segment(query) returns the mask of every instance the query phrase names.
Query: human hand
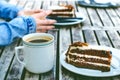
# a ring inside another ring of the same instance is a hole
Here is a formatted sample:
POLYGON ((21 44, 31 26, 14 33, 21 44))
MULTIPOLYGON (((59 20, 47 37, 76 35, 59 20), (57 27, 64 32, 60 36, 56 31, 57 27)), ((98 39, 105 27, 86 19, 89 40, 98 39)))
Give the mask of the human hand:
POLYGON ((53 20, 47 19, 45 18, 50 14, 51 14, 52 11, 46 10, 46 11, 41 9, 39 10, 23 10, 18 12, 18 16, 25 16, 23 15, 28 16, 32 16, 35 20, 37 28, 36 26, 37 30, 37 32, 46 32, 46 31, 54 28, 53 24, 57 21, 53 20))
POLYGON ((18 16, 29 16, 33 14, 39 13, 43 11, 42 9, 38 9, 36 10, 21 10, 18 12, 18 16))
POLYGON ((38 13, 31 15, 35 20, 36 22, 37 28, 37 32, 46 32, 46 31, 54 28, 53 24, 57 21, 56 20, 52 20, 45 18, 50 14, 51 14, 52 11, 46 10, 45 12, 44 10, 42 11, 39 13, 38 13))

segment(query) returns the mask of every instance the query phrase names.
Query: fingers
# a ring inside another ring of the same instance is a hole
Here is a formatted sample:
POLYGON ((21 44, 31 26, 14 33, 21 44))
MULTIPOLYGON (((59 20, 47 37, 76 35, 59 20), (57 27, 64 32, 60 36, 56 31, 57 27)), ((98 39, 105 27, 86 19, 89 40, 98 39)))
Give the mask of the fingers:
POLYGON ((50 25, 56 23, 56 20, 50 20, 46 19, 44 20, 39 20, 38 25, 50 25))
POLYGON ((39 19, 44 18, 50 14, 51 14, 52 11, 50 10, 46 10, 48 11, 42 11, 42 12, 38 14, 38 17, 41 18, 39 19))
POLYGON ((45 25, 37 27, 37 30, 43 29, 46 30, 53 29, 55 27, 51 25, 47 26, 43 26, 45 25))
POLYGON ((54 28, 53 24, 57 21, 53 20, 49 20, 45 19, 46 20, 40 20, 40 18, 38 22, 37 20, 37 32, 45 32, 54 28))
POLYGON ((47 11, 43 10, 33 10, 33 13, 36 13, 31 15, 35 20, 37 27, 37 32, 45 32, 49 30, 54 28, 53 24, 56 23, 56 20, 54 20, 46 19, 46 15, 47 17, 50 13, 51 14, 52 11, 50 10, 45 10, 47 11))
POLYGON ((39 13, 45 11, 41 9, 35 9, 37 10, 32 10, 33 13, 39 13))

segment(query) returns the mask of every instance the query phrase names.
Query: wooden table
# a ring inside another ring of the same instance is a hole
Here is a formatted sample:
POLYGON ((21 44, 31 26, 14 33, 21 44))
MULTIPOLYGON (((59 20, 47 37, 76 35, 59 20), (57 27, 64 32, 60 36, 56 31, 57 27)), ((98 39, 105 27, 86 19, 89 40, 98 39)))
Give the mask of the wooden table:
MULTIPOLYGON (((19 39, 10 45, 9 46, 1 47, 0 48, 0 80, 120 80, 120 76, 108 77, 91 77, 78 74, 71 72, 63 67, 61 66, 60 61, 59 59, 61 54, 67 49, 70 44, 77 41, 86 42, 90 44, 98 45, 107 46, 115 48, 120 49, 120 8, 87 8, 79 6, 76 1, 71 1, 73 0, 67 1, 50 1, 44 0, 46 1, 40 0, 9 0, 11 1, 7 1, 11 4, 13 4, 19 7, 23 7, 25 9, 39 9, 39 8, 43 9, 47 9, 48 6, 54 5, 58 5, 60 2, 68 4, 72 4, 75 8, 76 13, 79 13, 79 15, 76 14, 76 16, 79 16, 81 14, 85 16, 85 18, 86 18, 84 22, 80 24, 71 26, 67 26, 49 31, 48 30, 49 33, 54 35, 55 37, 55 46, 56 58, 57 62, 55 62, 55 67, 49 72, 42 74, 34 74, 29 72, 16 60, 15 56, 14 52, 15 54, 14 48, 17 46, 22 45, 22 43, 20 39, 19 39)), ((21 59, 23 59, 22 55, 22 51, 21 54, 21 59)))

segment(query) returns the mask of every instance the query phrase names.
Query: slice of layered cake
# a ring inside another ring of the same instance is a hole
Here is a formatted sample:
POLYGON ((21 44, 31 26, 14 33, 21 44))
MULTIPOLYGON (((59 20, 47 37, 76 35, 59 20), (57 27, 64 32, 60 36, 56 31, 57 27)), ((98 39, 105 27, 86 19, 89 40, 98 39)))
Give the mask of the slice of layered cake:
POLYGON ((50 6, 48 9, 52 10, 52 13, 48 16, 55 17, 73 17, 74 15, 74 7, 71 5, 58 5, 56 6, 50 6))
POLYGON ((90 45, 86 44, 88 43, 76 42, 70 45, 66 54, 66 62, 73 65, 77 67, 90 69, 99 70, 103 72, 107 72, 110 71, 111 60, 112 56, 110 51, 108 50, 96 49, 88 46, 90 45))

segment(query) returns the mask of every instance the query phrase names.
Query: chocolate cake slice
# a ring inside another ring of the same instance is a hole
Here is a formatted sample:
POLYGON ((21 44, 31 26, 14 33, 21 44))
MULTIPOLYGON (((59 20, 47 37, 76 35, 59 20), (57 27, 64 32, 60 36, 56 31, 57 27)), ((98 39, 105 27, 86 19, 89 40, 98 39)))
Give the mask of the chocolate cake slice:
POLYGON ((71 5, 57 5, 55 6, 50 6, 48 9, 52 10, 52 13, 48 16, 55 17, 73 17, 74 15, 74 7, 71 5))
POLYGON ((111 51, 107 50, 97 49, 90 47, 89 46, 87 43, 77 42, 74 43, 70 45, 66 54, 66 62, 73 65, 77 67, 90 69, 99 70, 103 72, 107 72, 110 71, 111 59, 112 58, 111 51))

